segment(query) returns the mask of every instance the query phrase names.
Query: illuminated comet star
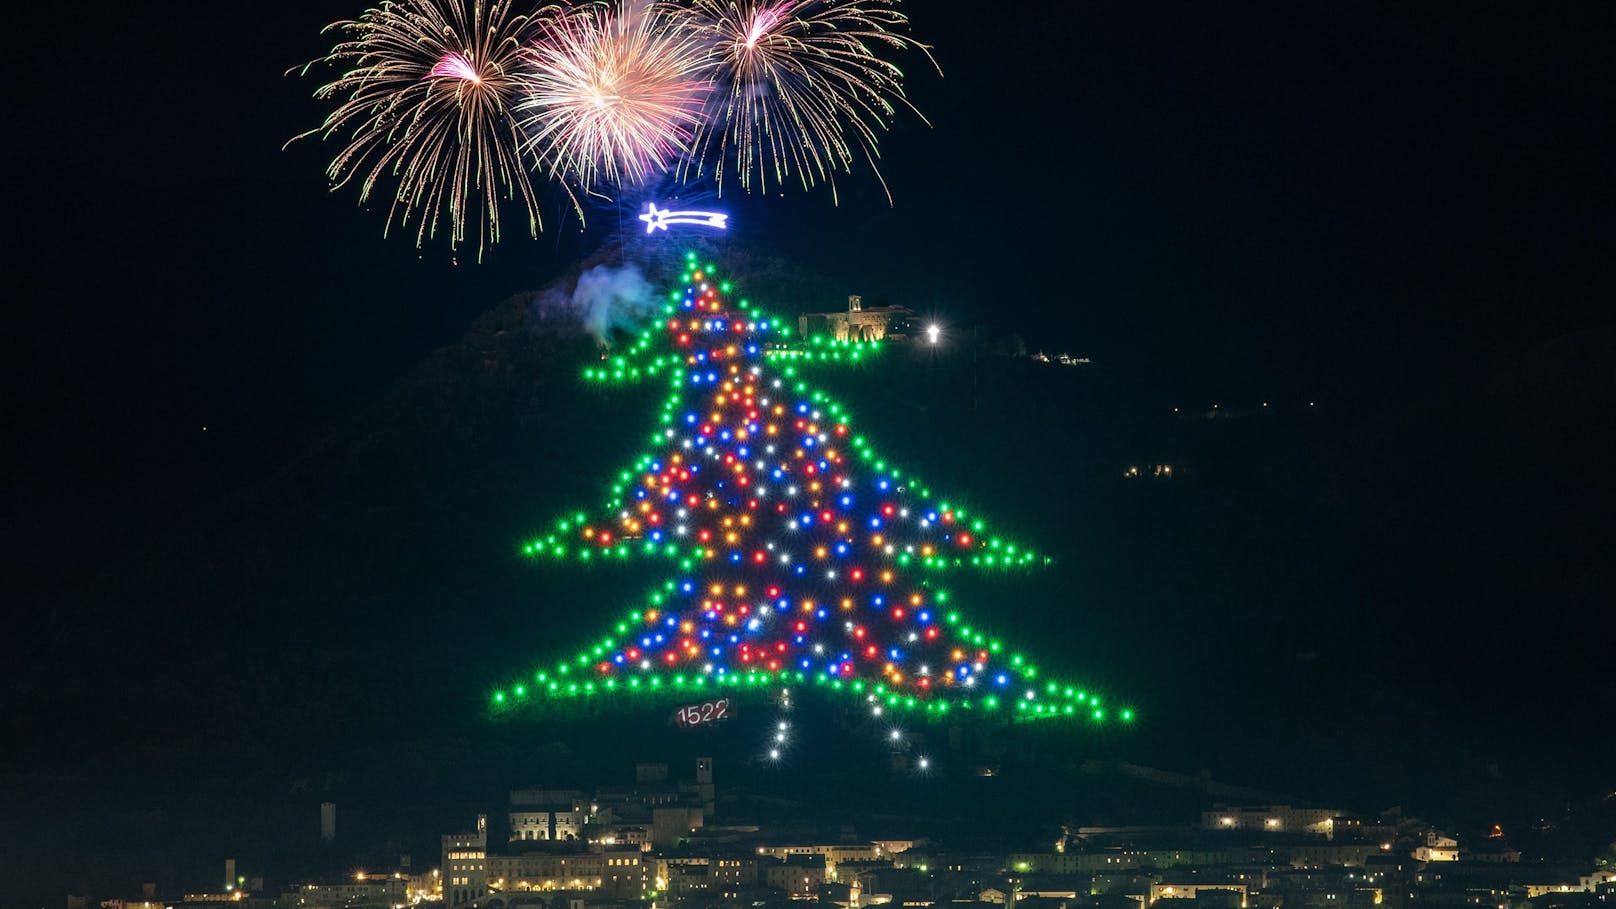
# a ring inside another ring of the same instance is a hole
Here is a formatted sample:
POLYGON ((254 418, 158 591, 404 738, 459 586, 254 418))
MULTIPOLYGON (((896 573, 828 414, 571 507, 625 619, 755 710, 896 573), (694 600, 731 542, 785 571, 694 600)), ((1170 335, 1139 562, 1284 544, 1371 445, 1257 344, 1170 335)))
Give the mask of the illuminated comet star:
POLYGON ((659 209, 654 203, 650 203, 647 212, 639 215, 639 219, 647 223, 646 233, 650 234, 659 229, 666 231, 670 225, 686 224, 712 227, 721 230, 727 229, 727 214, 715 212, 697 211, 678 211, 659 209))

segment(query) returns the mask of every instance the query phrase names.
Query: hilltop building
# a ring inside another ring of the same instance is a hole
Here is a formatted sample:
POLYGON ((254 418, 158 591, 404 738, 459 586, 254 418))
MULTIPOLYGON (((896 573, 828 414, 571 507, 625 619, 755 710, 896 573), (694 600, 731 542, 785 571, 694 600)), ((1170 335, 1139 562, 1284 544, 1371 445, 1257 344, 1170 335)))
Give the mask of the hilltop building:
POLYGON ((802 337, 817 335, 827 336, 839 341, 868 341, 904 338, 911 330, 910 320, 916 315, 913 310, 897 305, 864 307, 861 295, 849 295, 846 312, 805 313, 799 316, 799 330, 802 337))

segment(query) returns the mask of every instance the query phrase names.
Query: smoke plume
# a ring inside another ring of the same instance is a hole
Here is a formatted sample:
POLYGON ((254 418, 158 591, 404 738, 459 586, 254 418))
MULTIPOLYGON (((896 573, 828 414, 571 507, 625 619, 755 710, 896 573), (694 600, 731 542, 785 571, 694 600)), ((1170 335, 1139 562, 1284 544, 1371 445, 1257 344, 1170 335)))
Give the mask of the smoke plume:
POLYGON ((538 295, 532 303, 533 316, 542 321, 559 319, 576 320, 603 347, 609 347, 614 331, 636 332, 657 315, 658 310, 651 286, 636 265, 617 267, 598 265, 583 271, 569 296, 561 288, 553 288, 538 295))

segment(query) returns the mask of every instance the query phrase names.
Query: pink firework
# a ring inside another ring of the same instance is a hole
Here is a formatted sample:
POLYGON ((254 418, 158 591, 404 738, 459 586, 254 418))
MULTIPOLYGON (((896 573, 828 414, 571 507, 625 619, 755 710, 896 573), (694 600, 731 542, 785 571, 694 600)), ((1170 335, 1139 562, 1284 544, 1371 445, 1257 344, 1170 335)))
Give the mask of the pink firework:
POLYGON ((482 78, 468 58, 464 54, 453 52, 441 56, 432 69, 428 74, 428 78, 449 78, 478 84, 482 83, 482 78))
POLYGON ((779 20, 783 11, 788 8, 790 4, 780 4, 776 6, 750 10, 750 22, 743 21, 744 27, 741 43, 747 51, 755 50, 757 44, 779 20))
POLYGON ((665 171, 690 150, 710 87, 704 79, 705 55, 697 36, 680 27, 663 5, 639 0, 623 0, 616 7, 592 6, 547 19, 540 37, 528 52, 523 99, 516 108, 533 156, 550 164, 554 176, 592 190, 608 185, 640 184, 665 171))

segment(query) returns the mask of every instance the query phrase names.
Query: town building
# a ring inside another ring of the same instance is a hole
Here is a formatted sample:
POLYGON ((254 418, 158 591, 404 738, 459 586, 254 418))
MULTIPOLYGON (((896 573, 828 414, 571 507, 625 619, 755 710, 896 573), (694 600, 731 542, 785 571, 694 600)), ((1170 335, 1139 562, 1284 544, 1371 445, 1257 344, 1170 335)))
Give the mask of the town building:
POLYGON ((403 875, 361 875, 353 879, 322 883, 307 883, 284 893, 275 901, 276 909, 359 909, 363 907, 390 907, 407 905, 410 901, 409 882, 403 875))
POLYGON ((479 815, 474 831, 441 836, 441 859, 442 897, 444 905, 452 907, 473 901, 485 895, 488 889, 487 822, 486 815, 479 815))
POLYGON ((782 861, 768 866, 764 869, 763 880, 766 887, 786 893, 793 900, 814 899, 820 886, 829 880, 826 857, 822 854, 790 854, 782 861))
POLYGON ((639 900, 649 888, 651 865, 644 853, 636 846, 579 852, 525 852, 507 855, 491 855, 487 857, 488 881, 491 889, 505 891, 597 891, 605 898, 639 900))
MULTIPOLYGON (((1151 885, 1148 896, 1148 905, 1155 905, 1161 900, 1194 900, 1198 905, 1207 904, 1221 906, 1231 909, 1246 909, 1248 888, 1243 884, 1231 883, 1181 882, 1162 882, 1151 885), (1211 900, 1205 899, 1208 895, 1216 898, 1211 900)), ((1182 902, 1169 905, 1184 905, 1182 902)))
POLYGON ((1421 842, 1417 845, 1412 854, 1417 861, 1426 862, 1440 862, 1459 861, 1459 849, 1457 840, 1435 831, 1428 831, 1421 842))
POLYGON ((1304 833, 1332 837, 1334 832, 1334 819, 1344 812, 1335 809, 1319 808, 1298 808, 1288 805, 1245 807, 1217 804, 1211 810, 1202 812, 1202 829, 1227 831, 1242 830, 1259 830, 1272 833, 1304 833))

